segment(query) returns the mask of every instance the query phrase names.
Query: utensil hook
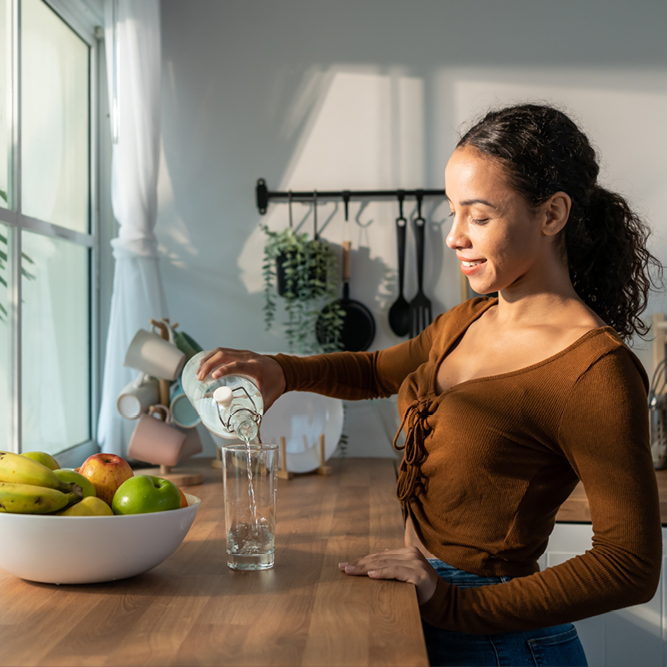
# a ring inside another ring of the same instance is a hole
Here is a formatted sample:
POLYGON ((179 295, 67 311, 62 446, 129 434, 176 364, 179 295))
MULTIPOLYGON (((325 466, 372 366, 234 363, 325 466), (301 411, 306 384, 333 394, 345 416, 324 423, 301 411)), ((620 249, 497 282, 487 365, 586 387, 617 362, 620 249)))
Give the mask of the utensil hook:
POLYGON ((421 190, 417 190, 415 194, 416 194, 417 203, 418 219, 423 219, 422 216, 422 203, 424 195, 423 191, 421 190))
POLYGON ((288 198, 289 220, 289 227, 293 229, 293 217, 292 200, 293 196, 291 190, 289 190, 288 193, 288 198))
POLYGON ((345 221, 348 222, 349 218, 349 210, 350 192, 348 191, 343 191, 342 194, 343 199, 344 203, 344 209, 345 221))
POLYGON ((399 207, 399 220, 405 220, 404 215, 403 207, 405 196, 405 192, 401 190, 399 190, 397 195, 398 199, 399 207))
POLYGON ((314 240, 318 240, 317 219, 317 192, 315 189, 313 192, 313 221, 314 237, 313 235, 314 240))

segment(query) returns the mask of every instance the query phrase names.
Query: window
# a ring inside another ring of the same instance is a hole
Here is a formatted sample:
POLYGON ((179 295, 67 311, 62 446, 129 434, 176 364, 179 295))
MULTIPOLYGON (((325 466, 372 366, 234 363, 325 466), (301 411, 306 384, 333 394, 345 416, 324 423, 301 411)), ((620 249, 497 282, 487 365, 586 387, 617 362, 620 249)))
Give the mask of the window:
POLYGON ((94 109, 96 42, 93 35, 74 29, 53 9, 68 3, 40 0, 0 0, 0 51, 0 152, 0 448, 16 451, 43 450, 55 455, 77 447, 82 449, 94 447, 96 362, 95 327, 96 297, 93 278, 97 262, 94 193, 95 136, 94 109))
POLYGON ((0 450, 6 450, 10 448, 9 442, 10 434, 11 413, 10 388, 10 345, 11 341, 8 323, 8 303, 7 274, 11 270, 7 261, 8 257, 7 248, 10 230, 7 226, 0 223, 0 450))

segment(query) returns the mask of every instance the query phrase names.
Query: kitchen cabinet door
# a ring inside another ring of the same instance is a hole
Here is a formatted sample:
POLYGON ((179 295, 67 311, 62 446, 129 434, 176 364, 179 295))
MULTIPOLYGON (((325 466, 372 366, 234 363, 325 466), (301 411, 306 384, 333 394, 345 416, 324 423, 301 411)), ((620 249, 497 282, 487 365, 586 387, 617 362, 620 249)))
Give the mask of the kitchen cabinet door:
MULTIPOLYGON (((575 623, 591 667, 667 667, 667 615, 666 611, 667 587, 665 572, 667 557, 663 557, 663 565, 659 587, 652 600, 646 603, 593 617, 575 623)), ((584 552, 592 546, 592 528, 590 524, 566 524, 560 523, 555 526, 547 550, 540 560, 541 568, 553 566, 584 552)), ((667 546, 667 529, 663 528, 663 553, 667 546)))

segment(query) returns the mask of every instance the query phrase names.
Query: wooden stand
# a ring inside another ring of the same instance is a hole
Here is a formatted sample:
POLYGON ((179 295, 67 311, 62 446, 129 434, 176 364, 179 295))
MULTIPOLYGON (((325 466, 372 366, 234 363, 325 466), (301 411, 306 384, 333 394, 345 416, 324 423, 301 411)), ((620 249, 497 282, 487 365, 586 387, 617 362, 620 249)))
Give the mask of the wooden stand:
POLYGON ((277 474, 279 479, 293 479, 294 473, 287 470, 286 461, 286 444, 285 437, 280 437, 280 465, 277 474))
MULTIPOLYGON (((195 470, 179 469, 172 472, 172 467, 161 464, 159 468, 141 469, 134 474, 148 475, 160 477, 171 481, 177 486, 191 486, 198 485, 203 483, 203 474, 195 470)), ((159 378, 159 402, 168 408, 170 403, 170 381, 165 379, 159 378)), ((160 336, 165 340, 169 341, 169 320, 165 318, 165 320, 161 321, 150 319, 150 324, 160 330, 160 336)), ((170 325, 172 329, 177 327, 178 323, 170 325)))
MULTIPOLYGON (((277 474, 280 479, 292 479, 295 473, 287 470, 286 445, 285 437, 280 437, 280 466, 277 474)), ((324 434, 320 434, 319 440, 320 454, 320 466, 313 472, 316 474, 327 476, 331 475, 333 471, 332 467, 326 465, 325 444, 325 438, 324 434)))
POLYGON ((135 471, 134 475, 146 475, 160 477, 168 480, 174 483, 177 487, 199 485, 203 483, 203 475, 196 470, 182 469, 175 469, 173 473, 171 466, 162 465, 158 468, 154 468, 140 469, 135 471))
POLYGON ((326 465, 325 446, 325 435, 321 433, 319 442, 320 446, 320 466, 315 470, 316 474, 327 476, 332 474, 333 471, 331 467, 326 465))
MULTIPOLYGON (((161 405, 169 406, 170 400, 169 393, 170 385, 170 381, 165 379, 159 378, 159 401, 161 405)), ((168 341, 169 339, 169 331, 167 325, 169 321, 168 319, 161 321, 155 320, 151 318, 149 321, 151 325, 159 329, 161 338, 168 341)), ((171 326, 173 328, 178 327, 177 323, 171 326)))

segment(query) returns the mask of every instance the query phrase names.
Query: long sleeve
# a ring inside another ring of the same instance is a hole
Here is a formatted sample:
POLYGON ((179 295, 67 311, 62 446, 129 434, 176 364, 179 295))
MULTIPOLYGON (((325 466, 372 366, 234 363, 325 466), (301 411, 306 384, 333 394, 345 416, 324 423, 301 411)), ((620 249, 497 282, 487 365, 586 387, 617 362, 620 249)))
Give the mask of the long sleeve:
POLYGON ((308 356, 304 357, 280 354, 271 356, 282 366, 286 381, 286 391, 308 391, 346 400, 356 400, 390 396, 396 393, 406 377, 428 360, 434 333, 438 329, 440 320, 447 314, 440 316, 425 330, 415 338, 381 351, 369 352, 341 352, 308 356))
POLYGON ((480 633, 530 629, 569 622, 647 601, 654 595, 660 575, 662 544, 658 494, 649 441, 646 389, 631 357, 621 348, 599 359, 579 377, 565 403, 559 422, 557 441, 563 456, 583 483, 589 500, 594 534, 592 550, 544 571, 496 585, 463 590, 439 580, 435 595, 421 609, 423 618, 431 624, 452 630, 480 633))

